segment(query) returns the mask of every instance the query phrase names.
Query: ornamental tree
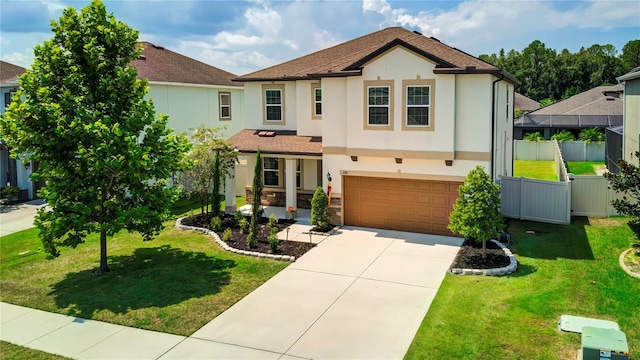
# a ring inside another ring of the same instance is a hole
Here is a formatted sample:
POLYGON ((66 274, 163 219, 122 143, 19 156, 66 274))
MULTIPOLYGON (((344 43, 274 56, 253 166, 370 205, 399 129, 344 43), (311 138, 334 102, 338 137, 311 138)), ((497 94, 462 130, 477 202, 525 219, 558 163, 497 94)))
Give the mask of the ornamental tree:
POLYGON ((167 179, 175 172, 183 169, 182 160, 189 147, 186 137, 171 134, 171 129, 167 129, 167 116, 156 116, 152 101, 144 99, 147 92, 147 81, 137 79, 137 71, 129 63, 138 57, 141 51, 137 44, 138 31, 115 19, 100 1, 96 0, 79 12, 69 6, 58 22, 52 21, 53 38, 34 48, 35 60, 31 69, 20 77, 20 89, 0 121, 0 136, 19 153, 29 154, 30 159, 41 163, 31 180, 44 180, 47 186, 38 194, 51 206, 40 209, 35 219, 45 251, 52 257, 60 256, 59 246, 75 247, 84 242, 87 234, 100 232, 100 265, 98 273, 108 272, 107 253, 107 238, 124 229, 142 234, 143 240, 150 240, 161 231, 169 209, 179 190, 168 186, 167 179))
POLYGON ((329 199, 322 187, 318 186, 312 198, 311 205, 311 224, 318 227, 325 227, 330 225, 331 220, 328 211, 328 207, 329 199))
POLYGON ((205 205, 208 212, 210 194, 213 214, 214 217, 219 216, 222 199, 220 194, 221 186, 224 180, 231 172, 231 170, 237 161, 237 154, 230 143, 222 138, 218 133, 225 128, 206 128, 203 125, 195 129, 191 137, 192 141, 195 145, 187 155, 186 159, 191 167, 180 176, 180 183, 191 192, 199 195, 201 207, 201 213, 205 214, 205 205))
POLYGON ((450 222, 448 227, 452 232, 457 233, 475 241, 482 242, 483 246, 483 258, 486 258, 486 241, 492 239, 490 238, 504 230, 503 216, 500 210, 500 189, 498 185, 493 182, 482 166, 476 166, 476 168, 470 171, 466 177, 464 183, 458 187, 459 196, 454 205, 449 217, 450 222))
POLYGON ((254 174, 252 188, 252 214, 250 226, 250 232, 254 234, 254 237, 257 233, 260 222, 262 216, 263 210, 261 206, 261 201, 263 186, 263 169, 261 155, 259 148, 256 155, 256 164, 254 168, 254 174))

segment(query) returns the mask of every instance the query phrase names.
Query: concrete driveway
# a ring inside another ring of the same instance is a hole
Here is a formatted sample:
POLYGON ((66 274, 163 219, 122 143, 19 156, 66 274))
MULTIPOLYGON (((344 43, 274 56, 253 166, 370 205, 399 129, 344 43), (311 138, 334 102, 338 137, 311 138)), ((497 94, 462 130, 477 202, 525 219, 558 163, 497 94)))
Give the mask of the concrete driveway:
POLYGON ((39 199, 20 204, 4 205, 0 205, 0 236, 6 235, 34 227, 33 221, 38 209, 46 204, 42 200, 39 199))
POLYGON ((459 238, 350 227, 345 227, 322 242, 315 248, 164 355, 162 359, 217 357, 280 359, 399 359, 403 357, 413 338, 462 242, 459 238))

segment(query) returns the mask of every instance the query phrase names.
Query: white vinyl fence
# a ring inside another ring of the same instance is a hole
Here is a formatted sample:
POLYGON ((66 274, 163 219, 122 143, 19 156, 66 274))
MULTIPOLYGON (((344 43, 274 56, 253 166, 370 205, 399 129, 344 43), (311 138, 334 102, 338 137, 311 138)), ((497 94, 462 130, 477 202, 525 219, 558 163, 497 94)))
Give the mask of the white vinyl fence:
POLYGON ((558 224, 568 224, 571 220, 571 182, 547 181, 523 178, 506 177, 502 177, 501 190, 501 205, 504 216, 518 219, 535 221, 558 224))
POLYGON ((605 157, 605 142, 598 144, 592 142, 588 143, 581 141, 565 142, 547 141, 540 141, 536 142, 521 140, 515 140, 515 160, 528 160, 547 161, 554 160, 555 144, 557 143, 560 148, 563 157, 565 161, 604 161, 605 157))
POLYGON ((516 148, 516 158, 523 160, 554 160, 559 174, 559 181, 547 181, 525 178, 501 177, 501 202, 503 214, 507 217, 557 224, 569 224, 572 216, 608 216, 617 214, 611 205, 611 200, 619 196, 613 190, 609 189, 608 181, 602 176, 577 176, 568 174, 563 160, 574 161, 586 161, 580 159, 581 153, 586 160, 593 155, 589 151, 599 151, 597 146, 591 147, 585 145, 566 147, 560 152, 561 145, 555 141, 539 142, 530 142, 522 141, 516 148), (571 156, 576 160, 568 160, 564 155, 571 156), (564 154, 566 149, 575 153, 564 154))

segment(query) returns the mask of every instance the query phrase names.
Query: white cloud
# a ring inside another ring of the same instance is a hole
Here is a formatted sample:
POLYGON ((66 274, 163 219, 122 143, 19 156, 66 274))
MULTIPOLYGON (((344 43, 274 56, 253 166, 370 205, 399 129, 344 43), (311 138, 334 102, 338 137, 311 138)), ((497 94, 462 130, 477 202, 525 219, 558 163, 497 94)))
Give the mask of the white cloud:
POLYGON ((495 42, 529 35, 552 32, 569 27, 608 29, 629 26, 638 26, 638 12, 630 11, 627 5, 637 6, 636 2, 622 1, 586 1, 566 10, 554 9, 554 3, 545 1, 465 1, 448 10, 436 9, 429 11, 410 12, 402 8, 395 9, 385 0, 363 0, 363 11, 378 13, 384 18, 381 25, 393 24, 408 27, 419 28, 422 33, 428 36, 437 36, 450 45, 466 49, 475 47, 477 43, 495 42))
POLYGON ((33 62, 34 58, 32 54, 30 55, 26 53, 12 53, 8 54, 4 54, 2 57, 2 60, 12 64, 27 68, 29 68, 33 62))

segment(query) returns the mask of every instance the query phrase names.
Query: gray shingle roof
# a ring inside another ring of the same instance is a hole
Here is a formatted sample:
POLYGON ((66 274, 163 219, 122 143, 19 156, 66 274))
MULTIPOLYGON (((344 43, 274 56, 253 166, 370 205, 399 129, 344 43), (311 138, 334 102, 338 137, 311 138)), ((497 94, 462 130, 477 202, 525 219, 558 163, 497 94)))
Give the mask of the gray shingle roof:
POLYGON ((540 104, 536 101, 516 92, 514 98, 514 108, 526 112, 528 112, 536 110, 540 108, 540 104))
POLYGON ((434 62, 437 66, 433 73, 490 73, 498 76, 502 74, 510 82, 519 84, 516 79, 505 71, 464 52, 444 44, 435 38, 427 37, 400 27, 390 27, 293 60, 245 75, 236 80, 241 81, 290 80, 326 77, 331 76, 342 76, 359 75, 361 70, 365 63, 386 51, 396 46, 402 46, 427 58, 434 62))
POLYGON ((623 115, 623 103, 621 94, 623 90, 623 85, 618 84, 611 86, 600 86, 575 95, 567 99, 555 103, 530 113, 532 115, 623 115), (617 93, 619 97, 604 95, 608 93, 617 93))
POLYGON ((232 86, 241 86, 241 84, 231 81, 238 76, 228 72, 172 51, 161 46, 155 45, 149 42, 141 42, 140 44, 143 48, 143 52, 139 59, 134 60, 131 64, 136 67, 139 78, 146 78, 150 81, 195 84, 232 86))
POLYGON ((13 83, 17 81, 18 77, 24 73, 26 69, 21 67, 4 61, 0 61, 0 84, 13 83))

